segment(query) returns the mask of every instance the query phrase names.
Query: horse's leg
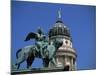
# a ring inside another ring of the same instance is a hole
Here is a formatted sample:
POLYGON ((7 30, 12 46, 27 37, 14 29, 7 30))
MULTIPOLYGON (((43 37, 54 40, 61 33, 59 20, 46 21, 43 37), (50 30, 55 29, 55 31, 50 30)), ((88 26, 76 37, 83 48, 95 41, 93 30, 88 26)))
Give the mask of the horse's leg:
POLYGON ((43 67, 48 67, 49 65, 49 59, 47 58, 43 58, 43 67))
POLYGON ((20 65, 21 64, 18 64, 17 69, 19 69, 20 65))
POLYGON ((33 56, 29 56, 26 61, 27 61, 27 69, 31 69, 31 66, 33 62, 35 57, 33 56))
POLYGON ((17 58, 17 61, 15 65, 16 65, 17 69, 19 69, 21 63, 25 61, 25 56, 24 55, 22 56, 17 58))
POLYGON ((55 59, 56 58, 52 58, 51 62, 55 68, 57 65, 55 59))
MULTIPOLYGON (((19 69, 20 65, 23 61, 20 62, 17 62, 15 65, 16 66, 16 69, 19 69)), ((18 60, 17 60, 18 61, 18 60)))

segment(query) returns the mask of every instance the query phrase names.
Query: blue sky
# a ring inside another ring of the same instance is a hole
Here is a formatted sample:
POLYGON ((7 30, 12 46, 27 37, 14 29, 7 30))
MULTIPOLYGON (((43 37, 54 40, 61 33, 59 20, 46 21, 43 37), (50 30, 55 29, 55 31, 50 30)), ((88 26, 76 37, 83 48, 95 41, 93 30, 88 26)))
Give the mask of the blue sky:
MULTIPOLYGON (((12 20, 11 24, 12 28, 12 44, 11 51, 12 49, 11 58, 12 62, 15 63, 16 61, 16 57, 15 55, 17 50, 24 47, 28 45, 32 45, 33 44, 33 40, 26 42, 24 42, 24 40, 26 36, 29 32, 37 32, 35 31, 39 28, 37 27, 42 27, 43 31, 47 33, 48 32, 50 28, 52 28, 57 20, 57 16, 58 16, 57 12, 61 7, 62 19, 63 21, 66 26, 70 29, 72 38, 73 46, 74 49, 75 47, 78 56, 77 57, 77 68, 78 70, 83 69, 95 69, 96 67, 96 36, 95 38, 96 32, 96 7, 94 6, 79 5, 65 4, 55 4, 45 3, 31 2, 13 1, 12 0, 11 16, 12 20)), ((42 67, 42 60, 37 58, 36 58, 33 64, 31 65, 34 67, 42 67)), ((21 66, 21 68, 24 68, 26 66, 26 62, 24 62, 21 66)))

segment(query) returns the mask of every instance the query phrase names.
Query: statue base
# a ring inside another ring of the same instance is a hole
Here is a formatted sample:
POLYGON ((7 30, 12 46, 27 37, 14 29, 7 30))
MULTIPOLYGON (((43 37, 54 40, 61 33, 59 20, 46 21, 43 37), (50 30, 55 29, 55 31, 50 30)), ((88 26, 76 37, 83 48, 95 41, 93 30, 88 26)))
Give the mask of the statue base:
POLYGON ((64 67, 60 67, 58 68, 34 68, 30 70, 31 69, 27 69, 17 70, 13 70, 11 71, 11 75, 13 75, 20 74, 18 75, 22 74, 20 75, 24 74, 28 74, 39 73, 52 72, 57 72, 64 71, 64 67))

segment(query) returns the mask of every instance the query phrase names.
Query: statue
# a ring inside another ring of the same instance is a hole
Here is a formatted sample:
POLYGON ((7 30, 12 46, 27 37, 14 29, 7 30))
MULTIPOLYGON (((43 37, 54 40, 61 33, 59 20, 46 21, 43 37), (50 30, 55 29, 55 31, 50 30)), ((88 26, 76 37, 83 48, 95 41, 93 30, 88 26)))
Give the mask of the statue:
POLYGON ((25 40, 26 41, 30 40, 31 39, 35 39, 35 45, 26 46, 26 47, 20 49, 16 52, 16 56, 17 60, 15 66, 14 64, 15 68, 15 69, 19 69, 21 63, 25 61, 27 62, 27 68, 29 69, 33 68, 31 66, 33 62, 35 57, 41 58, 43 61, 43 66, 46 67, 50 67, 49 64, 52 63, 53 63, 56 68, 55 56, 56 50, 61 46, 63 42, 60 40, 56 40, 56 39, 53 41, 48 40, 41 30, 42 29, 38 29, 38 32, 36 33, 32 33, 32 32, 28 34, 28 35, 25 40))
POLYGON ((29 41, 31 39, 35 39, 36 50, 39 52, 40 51, 42 58, 43 56, 43 50, 42 52, 43 49, 41 48, 45 48, 47 44, 46 42, 44 45, 44 43, 46 39, 46 37, 42 31, 40 27, 37 31, 37 33, 30 32, 27 36, 25 40, 25 41, 29 41))

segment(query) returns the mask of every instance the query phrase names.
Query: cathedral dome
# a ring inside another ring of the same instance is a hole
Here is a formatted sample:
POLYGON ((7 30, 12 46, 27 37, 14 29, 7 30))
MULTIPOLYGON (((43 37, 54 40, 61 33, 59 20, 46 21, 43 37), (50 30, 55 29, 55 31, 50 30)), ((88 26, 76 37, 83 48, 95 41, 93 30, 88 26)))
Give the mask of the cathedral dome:
POLYGON ((63 22, 61 20, 57 20, 53 28, 51 29, 50 29, 49 33, 49 37, 56 36, 58 35, 70 37, 70 35, 69 28, 65 26, 63 22))
POLYGON ((58 19, 55 24, 53 28, 51 30, 50 28, 49 34, 49 38, 53 37, 54 36, 60 36, 58 35, 64 36, 69 38, 70 36, 69 28, 65 26, 62 20, 61 19, 61 10, 59 10, 58 13, 58 19))

